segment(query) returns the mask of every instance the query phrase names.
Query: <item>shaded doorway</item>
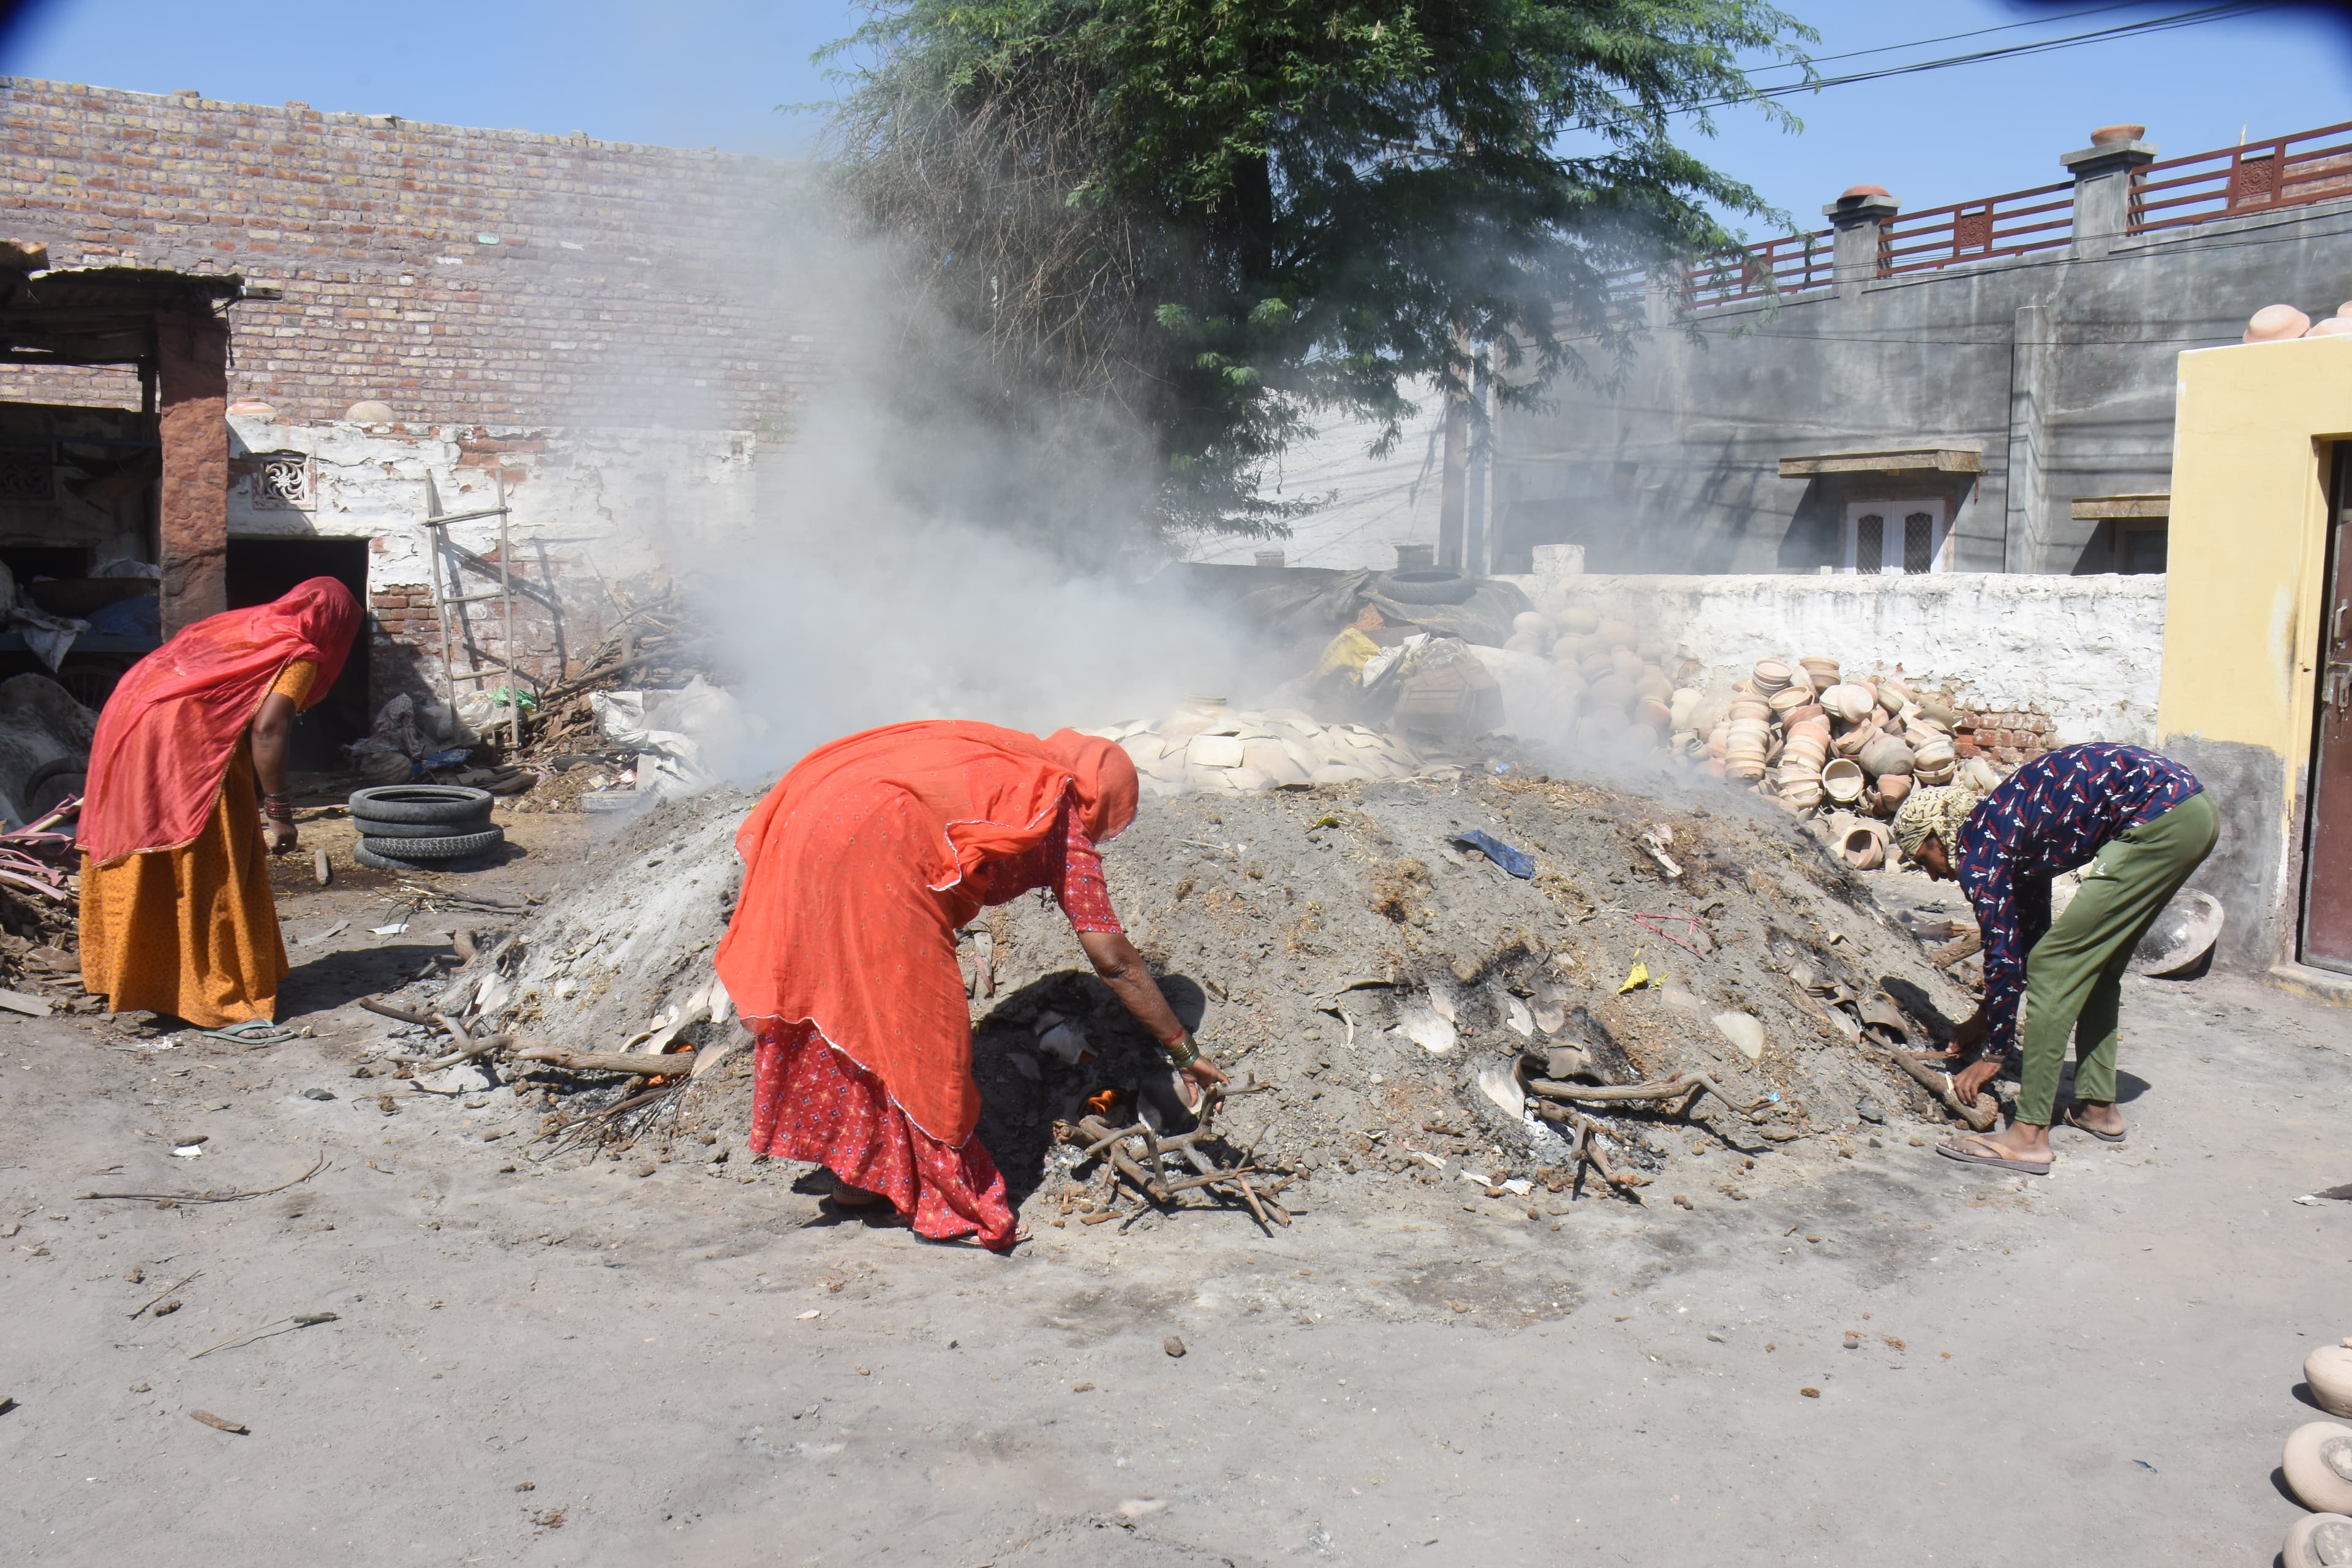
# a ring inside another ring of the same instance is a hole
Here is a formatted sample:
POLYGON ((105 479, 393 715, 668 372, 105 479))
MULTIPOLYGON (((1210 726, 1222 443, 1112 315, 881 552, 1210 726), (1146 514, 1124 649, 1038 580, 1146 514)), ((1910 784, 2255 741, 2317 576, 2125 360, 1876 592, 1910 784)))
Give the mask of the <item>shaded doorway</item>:
MULTIPOLYGON (((367 541, 352 539, 232 539, 226 544, 226 597, 230 609, 267 604, 310 578, 327 575, 342 583, 364 608, 366 602, 367 541)), ((369 733, 369 636, 364 620, 341 672, 325 698, 296 719, 289 744, 289 770, 299 773, 341 773, 348 766, 341 748, 369 733)))

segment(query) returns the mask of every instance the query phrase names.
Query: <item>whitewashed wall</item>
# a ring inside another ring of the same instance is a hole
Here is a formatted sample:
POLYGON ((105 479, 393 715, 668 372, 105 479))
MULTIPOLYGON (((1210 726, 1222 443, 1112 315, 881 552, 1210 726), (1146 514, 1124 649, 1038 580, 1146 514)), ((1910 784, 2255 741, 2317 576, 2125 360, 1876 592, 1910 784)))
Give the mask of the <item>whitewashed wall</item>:
POLYGON ((2033 710, 2052 716, 2063 741, 2106 740, 2152 744, 2162 653, 2165 578, 2161 575, 1923 574, 1919 575, 1591 575, 1543 567, 1573 564, 1540 552, 1538 574, 1511 578, 1548 612, 1576 605, 1632 621, 1714 672, 1734 672, 1768 655, 1834 657, 1849 672, 1899 671, 1947 687, 1976 708, 2033 710))

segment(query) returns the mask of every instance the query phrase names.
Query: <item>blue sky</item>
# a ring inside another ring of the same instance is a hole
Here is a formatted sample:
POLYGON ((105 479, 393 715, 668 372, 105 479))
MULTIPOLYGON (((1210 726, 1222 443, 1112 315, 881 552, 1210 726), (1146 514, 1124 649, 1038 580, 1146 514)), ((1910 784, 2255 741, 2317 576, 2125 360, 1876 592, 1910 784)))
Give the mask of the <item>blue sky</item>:
MULTIPOLYGON (((781 154, 804 150, 814 120, 774 112, 776 104, 821 99, 830 89, 809 54, 856 24, 858 8, 835 0, 411 0, 391 6, 328 0, 285 8, 226 12, 177 0, 34 0, 0 40, 0 70, 158 93, 195 87, 210 97, 268 103, 298 99, 322 110, 397 113, 406 118, 781 154)), ((2352 26, 2325 8, 2283 8, 2263 15, 2132 39, 1849 87, 1789 100, 1806 128, 1786 134, 1750 110, 1725 114, 1705 155, 1812 226, 1821 205, 1850 184, 1882 184, 1914 209, 2059 180, 2059 153, 2085 144, 2090 128, 2118 121, 2144 122, 2168 153, 2184 153, 2326 124, 2352 120, 2352 26)), ((2077 10, 2097 0, 2027 6, 2006 0, 1781 0, 1823 35, 1815 53, 1864 49, 2077 10)), ((1822 68, 1827 72, 2069 32, 2183 9, 2194 0, 2174 0, 1822 68)))

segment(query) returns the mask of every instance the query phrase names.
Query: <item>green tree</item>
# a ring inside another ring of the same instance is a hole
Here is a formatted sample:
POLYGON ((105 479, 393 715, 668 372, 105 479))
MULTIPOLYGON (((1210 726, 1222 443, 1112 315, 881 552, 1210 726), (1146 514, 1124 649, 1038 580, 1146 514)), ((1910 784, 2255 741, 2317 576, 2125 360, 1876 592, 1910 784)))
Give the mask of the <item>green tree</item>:
POLYGON ((1119 420, 1160 478, 1148 509, 1159 528, 1280 531, 1284 510, 1255 496, 1259 469, 1322 410, 1374 419, 1392 443, 1416 379, 1459 398, 1472 375, 1474 345, 1495 345, 1497 396, 1532 402, 1561 374, 1607 377, 1622 365, 1640 312, 1628 273, 1737 243, 1712 213, 1771 215, 1750 186, 1710 167, 1675 140, 1677 116, 1706 135, 1711 109, 1746 102, 1781 114, 1750 88, 1742 59, 1797 60, 1810 29, 1757 0, 875 0, 866 26, 836 48, 848 86, 834 125, 842 169, 869 221, 908 243, 924 293, 971 336, 1011 410, 1097 408, 1119 420))

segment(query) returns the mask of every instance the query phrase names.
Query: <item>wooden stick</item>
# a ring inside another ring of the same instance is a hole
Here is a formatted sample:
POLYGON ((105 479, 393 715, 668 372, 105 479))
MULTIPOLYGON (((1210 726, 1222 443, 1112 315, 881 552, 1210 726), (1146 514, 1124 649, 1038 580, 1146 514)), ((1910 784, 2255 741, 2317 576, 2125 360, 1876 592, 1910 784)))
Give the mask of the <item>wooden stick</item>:
POLYGON ((681 1075, 690 1072, 693 1052, 661 1055, 581 1052, 552 1045, 530 1047, 513 1052, 516 1060, 542 1063, 581 1072, 606 1072, 654 1076, 681 1075))
POLYGON ((1767 1101, 1744 1106, 1731 1100, 1707 1074, 1692 1072, 1678 1074, 1668 1079, 1627 1086, 1592 1086, 1544 1079, 1529 1079, 1528 1091, 1550 1099, 1607 1102, 1666 1101, 1710 1091, 1733 1110, 1750 1113, 1767 1101))
POLYGON ((201 1277, 203 1270, 197 1270, 169 1288, 128 1316, 134 1320, 142 1313, 165 1300, 196 1278, 201 1277))
POLYGON ((415 1064, 427 1071, 437 1071, 513 1046, 520 1037, 503 1033, 476 1040, 469 1039, 464 1049, 415 1064))
POLYGON ((1981 950, 1981 931, 1969 931, 1962 934, 1946 944, 1932 951, 1928 956, 1933 966, 1939 970, 1946 969, 1981 950))
POLYGON ((1889 1048, 1886 1053, 1893 1061, 1975 1131, 1988 1131, 1998 1121, 1998 1106, 1990 1096, 1979 1094, 1978 1107, 1963 1106, 1958 1097, 1950 1077, 1929 1068, 1905 1050, 1889 1048))
POLYGON ((384 1003, 371 997, 359 999, 358 1005, 370 1012, 404 1022, 427 1027, 437 1026, 433 1017, 384 1003))
POLYGON ((94 1192, 79 1194, 81 1199, 115 1199, 168 1201, 179 1203, 212 1203, 236 1201, 264 1195, 270 1195, 309 1180, 326 1165, 326 1156, 322 1153, 310 1168, 299 1176, 271 1188, 226 1194, 108 1193, 94 1192))

